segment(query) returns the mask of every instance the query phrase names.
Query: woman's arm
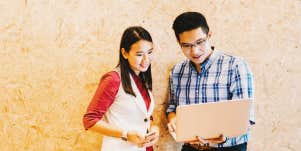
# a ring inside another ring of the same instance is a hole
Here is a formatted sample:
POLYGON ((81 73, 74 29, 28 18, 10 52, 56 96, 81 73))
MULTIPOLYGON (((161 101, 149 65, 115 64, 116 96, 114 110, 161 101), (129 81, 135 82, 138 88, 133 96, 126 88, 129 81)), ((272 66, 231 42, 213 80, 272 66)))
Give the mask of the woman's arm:
POLYGON ((128 141, 138 146, 138 147, 142 147, 145 142, 145 137, 142 135, 134 131, 124 131, 101 120, 100 120, 89 129, 90 130, 100 133, 107 136, 119 138, 125 140, 123 141, 128 141))
POLYGON ((119 128, 103 121, 102 119, 105 113, 114 102, 116 96, 121 82, 120 83, 120 78, 117 72, 109 72, 103 76, 97 89, 94 96, 89 105, 85 115, 83 117, 83 123, 86 130, 90 130, 107 136, 119 138, 122 138, 137 145, 138 146, 142 147, 144 142, 144 136, 141 135, 134 131, 123 131, 119 128))
POLYGON ((90 128, 89 129, 89 130, 93 130, 92 131, 100 133, 104 135, 113 137, 122 138, 123 131, 120 129, 105 122, 101 120, 100 120, 90 128))
POLYGON ((83 124, 86 130, 87 130, 103 118, 104 115, 113 103, 117 94, 120 84, 120 78, 117 72, 112 71, 104 75, 101 79, 97 89, 92 100, 91 100, 86 112, 83 117, 83 124))

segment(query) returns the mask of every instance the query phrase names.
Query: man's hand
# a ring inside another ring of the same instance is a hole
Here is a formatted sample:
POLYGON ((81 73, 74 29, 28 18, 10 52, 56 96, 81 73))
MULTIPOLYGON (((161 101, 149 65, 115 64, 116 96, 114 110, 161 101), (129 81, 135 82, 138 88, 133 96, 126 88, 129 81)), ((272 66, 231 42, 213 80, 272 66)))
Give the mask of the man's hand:
POLYGON ((206 139, 206 141, 207 141, 211 144, 215 144, 224 143, 227 139, 222 133, 219 137, 210 139, 206 139))
POLYGON ((201 136, 197 136, 195 141, 191 141, 187 143, 194 144, 204 144, 202 145, 208 144, 206 145, 215 144, 224 143, 226 141, 226 137, 225 136, 221 134, 220 136, 216 138, 206 139, 202 138, 201 136))
POLYGON ((176 114, 174 112, 170 112, 168 115, 168 124, 167 124, 169 132, 171 133, 176 131, 176 114))

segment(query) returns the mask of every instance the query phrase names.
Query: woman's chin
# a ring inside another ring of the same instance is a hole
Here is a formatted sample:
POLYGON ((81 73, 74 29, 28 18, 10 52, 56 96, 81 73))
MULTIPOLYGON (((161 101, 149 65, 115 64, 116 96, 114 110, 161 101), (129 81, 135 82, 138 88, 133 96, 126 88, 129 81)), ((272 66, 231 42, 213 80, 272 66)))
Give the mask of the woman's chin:
POLYGON ((140 68, 139 71, 142 72, 146 72, 148 68, 140 68))

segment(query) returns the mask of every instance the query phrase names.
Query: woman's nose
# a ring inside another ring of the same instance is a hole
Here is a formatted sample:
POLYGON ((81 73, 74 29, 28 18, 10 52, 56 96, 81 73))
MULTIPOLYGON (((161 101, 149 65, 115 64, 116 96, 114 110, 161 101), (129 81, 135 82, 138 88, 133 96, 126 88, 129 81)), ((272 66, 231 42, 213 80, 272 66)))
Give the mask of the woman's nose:
POLYGON ((144 54, 143 58, 143 62, 150 62, 151 60, 151 55, 149 54, 144 54))
POLYGON ((143 57, 143 61, 148 61, 149 57, 148 54, 144 54, 143 57))

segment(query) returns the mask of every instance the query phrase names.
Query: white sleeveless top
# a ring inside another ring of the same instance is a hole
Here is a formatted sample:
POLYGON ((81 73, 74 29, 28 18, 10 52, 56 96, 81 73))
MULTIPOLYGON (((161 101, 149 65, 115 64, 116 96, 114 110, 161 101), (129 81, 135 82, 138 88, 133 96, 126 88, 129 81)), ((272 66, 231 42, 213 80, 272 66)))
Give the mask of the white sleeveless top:
MULTIPOLYGON (((149 91, 149 95, 151 100, 148 112, 145 103, 142 96, 139 91, 132 76, 130 75, 131 82, 132 88, 137 97, 135 97, 125 92, 122 86, 122 80, 121 82, 117 94, 113 103, 109 108, 105 114, 103 120, 121 129, 128 131, 136 131, 144 136, 150 127, 150 117, 154 109, 154 100, 151 91, 149 91)), ((127 141, 124 141, 119 138, 104 136, 102 146, 100 151, 145 151, 147 148, 139 148, 127 141)), ((114 69, 117 71, 120 78, 120 72, 119 68, 114 69)))

